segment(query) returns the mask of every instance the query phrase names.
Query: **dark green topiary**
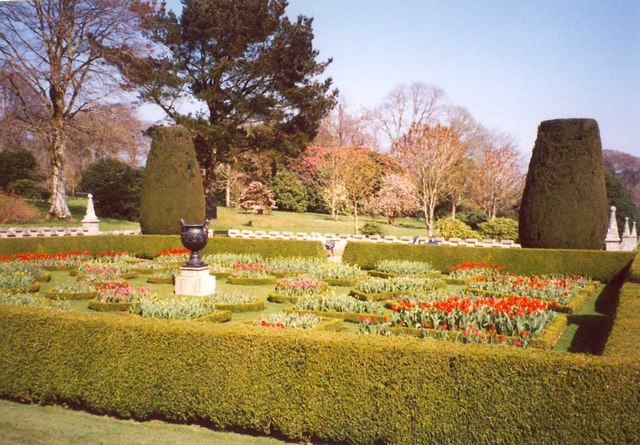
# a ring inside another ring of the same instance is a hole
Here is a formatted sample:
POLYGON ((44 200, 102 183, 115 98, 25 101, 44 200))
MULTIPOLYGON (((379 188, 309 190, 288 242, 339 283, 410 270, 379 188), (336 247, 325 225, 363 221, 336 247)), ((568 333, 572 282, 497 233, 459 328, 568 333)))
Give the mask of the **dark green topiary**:
POLYGON ((192 140, 188 131, 182 127, 160 127, 155 129, 146 167, 141 199, 140 214, 141 231, 145 234, 179 234, 179 222, 181 218, 190 223, 200 223, 204 221, 204 193, 202 180, 192 140))
POLYGON ((545 121, 540 124, 528 171, 520 212, 519 230, 520 240, 523 247, 582 249, 601 249, 604 241, 608 216, 600 136, 597 121, 590 119, 560 119, 545 121))

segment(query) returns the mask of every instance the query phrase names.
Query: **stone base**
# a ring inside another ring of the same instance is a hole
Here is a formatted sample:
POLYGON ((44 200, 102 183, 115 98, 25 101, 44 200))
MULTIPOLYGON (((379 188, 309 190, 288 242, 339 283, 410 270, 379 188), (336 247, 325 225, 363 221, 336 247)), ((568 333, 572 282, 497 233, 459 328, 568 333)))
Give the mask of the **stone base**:
POLYGON ((99 221, 87 221, 83 220, 82 223, 82 228, 83 230, 87 230, 87 234, 90 235, 98 235, 100 232, 99 225, 99 221))
POLYGON ((608 251, 620 251, 620 240, 605 240, 605 250, 608 251))
POLYGON ((180 276, 175 277, 175 296, 206 296, 214 294, 216 290, 216 282, 215 277, 210 275, 208 266, 200 267, 192 267, 182 266, 181 269, 180 276))

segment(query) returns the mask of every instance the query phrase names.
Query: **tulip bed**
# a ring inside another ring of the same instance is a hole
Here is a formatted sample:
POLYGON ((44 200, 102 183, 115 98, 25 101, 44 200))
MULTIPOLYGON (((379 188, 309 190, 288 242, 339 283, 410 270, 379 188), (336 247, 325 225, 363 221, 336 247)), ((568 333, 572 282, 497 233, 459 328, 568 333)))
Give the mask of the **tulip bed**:
MULTIPOLYGON (((10 257, 3 259, 56 268, 42 293, 76 280, 67 269, 84 267, 79 280, 89 277, 87 265, 119 268, 121 278, 95 288, 108 298, 125 295, 133 304, 129 312, 107 315, 87 310, 88 301, 58 302, 34 295, 0 293, 0 315, 0 395, 28 401, 75 403, 97 412, 140 419, 161 418, 181 422, 205 421, 216 428, 235 428, 275 432, 296 440, 314 439, 353 443, 632 443, 640 441, 636 426, 640 418, 638 353, 627 344, 640 338, 636 314, 640 301, 640 284, 623 284, 618 315, 602 358, 535 349, 549 349, 568 321, 553 309, 556 299, 510 294, 509 289, 469 289, 470 279, 497 270, 516 272, 508 262, 476 261, 501 266, 455 278, 465 282, 457 286, 419 286, 402 290, 389 302, 361 301, 348 296, 349 287, 328 287, 304 261, 275 258, 276 267, 269 267, 270 256, 232 257, 250 252, 228 252, 226 257, 209 258, 213 272, 239 264, 264 264, 264 269, 286 274, 278 284, 278 290, 298 303, 265 303, 267 294, 276 291, 276 285, 238 286, 218 276, 220 294, 210 300, 185 300, 185 306, 170 299, 172 284, 148 284, 149 294, 135 290, 146 284, 149 274, 122 280, 122 275, 133 270, 173 268, 185 259, 182 250, 171 250, 151 261, 129 255, 70 254, 53 261, 53 255, 10 257), (245 312, 214 311, 216 304, 244 308, 245 312), (227 324, 189 322, 197 312, 199 318, 227 324)), ((541 277, 546 273, 561 273, 541 268, 538 281, 555 286, 572 277, 541 277)), ((597 271, 591 276, 612 278, 624 272, 597 271)), ((362 276, 341 266, 339 276, 362 276)), ((588 289, 586 282, 573 280, 571 286, 588 289)), ((464 262, 437 269, 451 271, 464 262)), ((324 267, 324 263, 316 259, 309 262, 324 267)))

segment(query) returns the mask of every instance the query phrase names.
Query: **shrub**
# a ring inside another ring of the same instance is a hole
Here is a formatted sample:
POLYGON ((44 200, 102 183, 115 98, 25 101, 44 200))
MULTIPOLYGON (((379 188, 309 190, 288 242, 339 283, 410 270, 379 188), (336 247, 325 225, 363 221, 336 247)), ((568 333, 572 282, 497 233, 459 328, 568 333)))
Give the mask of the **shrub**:
POLYGON ((640 374, 640 365, 635 358, 603 357, 430 341, 409 338, 360 336, 293 329, 263 329, 238 325, 224 326, 206 323, 181 323, 68 311, 0 306, 0 395, 34 403, 58 402, 78 404, 93 412, 144 420, 154 418, 186 423, 204 422, 216 429, 241 429, 282 435, 291 439, 360 444, 414 444, 443 443, 452 444, 639 443, 640 400, 637 396, 640 374))
POLYGON ((143 178, 143 172, 133 168, 121 161, 111 158, 105 158, 92 163, 84 171, 78 188, 93 195, 96 213, 98 216, 132 220, 138 220, 143 178))
POLYGON ((635 254, 630 252, 580 251, 576 250, 546 249, 491 248, 452 246, 385 244, 361 242, 348 242, 343 255, 343 262, 350 264, 357 264, 366 269, 373 269, 378 262, 385 259, 392 259, 430 262, 435 269, 448 273, 455 265, 474 262, 505 265, 507 271, 529 275, 555 274, 588 276, 595 280, 609 282, 625 273, 635 254))
POLYGON ((270 184, 270 188, 273 193, 278 210, 291 211, 301 213, 305 212, 307 207, 307 201, 306 199, 307 193, 304 186, 296 178, 293 174, 286 170, 279 170, 270 184))
POLYGON ((446 239, 455 238, 459 238, 463 239, 470 238, 476 238, 477 234, 466 224, 462 221, 454 218, 443 218, 436 221, 435 227, 438 234, 446 239))
POLYGON ((360 233, 363 235, 369 236, 376 235, 381 236, 385 236, 387 233, 385 229, 385 228, 378 224, 374 223, 365 223, 361 229, 360 228, 360 233))
POLYGON ((518 241, 518 221, 508 218, 496 218, 493 220, 485 222, 479 224, 479 233, 483 238, 487 238, 501 240, 511 240, 518 241))
POLYGON ((269 214, 272 210, 276 208, 274 197, 272 192, 265 186, 261 183, 257 181, 254 181, 246 188, 239 199, 238 203, 239 209, 247 210, 259 214, 269 214))
POLYGON ((26 179, 33 180, 37 180, 37 162, 32 153, 22 149, 8 150, 0 151, 0 188, 6 190, 9 184, 17 180, 26 179))
POLYGON ((545 121, 540 124, 530 163, 520 210, 519 223, 519 237, 523 247, 585 249, 601 250, 605 237, 608 215, 601 143, 597 121, 590 119, 560 119, 545 121))
POLYGON ((463 222, 468 225, 474 230, 478 230, 480 223, 487 221, 487 217, 485 213, 480 211, 469 211, 467 212, 461 212, 457 213, 456 217, 463 222))
POLYGON ((22 198, 15 196, 10 196, 0 191, 0 224, 5 224, 24 223, 32 221, 36 218, 37 214, 36 209, 22 198))
POLYGON ((28 199, 39 200, 46 200, 50 197, 50 193, 46 187, 36 181, 29 179, 19 179, 8 184, 7 189, 8 192, 28 199))
POLYGON ((194 148, 189 132, 181 126, 174 127, 160 127, 155 129, 145 171, 140 207, 140 222, 142 232, 146 234, 174 234, 179 232, 179 222, 182 218, 188 223, 201 223, 205 219, 203 183, 194 148))

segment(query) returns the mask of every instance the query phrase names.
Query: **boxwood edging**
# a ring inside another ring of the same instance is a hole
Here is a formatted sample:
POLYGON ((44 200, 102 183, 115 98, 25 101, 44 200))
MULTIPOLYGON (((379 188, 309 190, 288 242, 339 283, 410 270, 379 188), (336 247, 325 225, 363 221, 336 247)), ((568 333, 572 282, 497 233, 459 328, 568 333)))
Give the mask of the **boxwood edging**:
POLYGON ((312 314, 324 317, 336 318, 348 322, 355 323, 359 323, 361 317, 366 317, 367 319, 376 323, 383 323, 386 319, 390 318, 390 314, 375 314, 361 313, 345 312, 323 311, 304 310, 292 308, 293 309, 285 309, 284 312, 293 312, 303 314, 312 314))
POLYGON ((259 285, 276 284, 277 278, 272 276, 268 277, 260 278, 249 278, 229 276, 227 279, 227 283, 235 285, 259 285))
POLYGON ((234 313, 252 312, 265 310, 265 302, 261 300, 257 300, 251 303, 237 304, 232 304, 220 303, 222 304, 215 303, 216 310, 227 311, 234 313))
POLYGON ((44 293, 45 298, 56 300, 81 300, 94 299, 97 295, 97 291, 79 292, 61 292, 49 291, 44 293))
POLYGON ((234 325, 147 320, 136 317, 111 317, 73 311, 64 312, 5 305, 0 307, 0 396, 32 402, 67 402, 81 405, 91 411, 139 419, 159 418, 185 423, 204 421, 218 429, 239 428, 258 432, 270 430, 295 440, 308 439, 366 444, 445 443, 449 444, 632 443, 640 441, 640 400, 636 395, 640 380, 640 365, 635 358, 606 357, 419 340, 410 338, 362 336, 280 329, 258 329, 234 325))
MULTIPOLYGON (((178 235, 100 235, 94 236, 39 238, 6 238, 0 239, 0 255, 9 255, 23 253, 60 253, 74 251, 109 252, 125 252, 149 258, 156 256, 163 250, 184 248, 178 235)), ((290 240, 240 239, 220 236, 210 237, 207 246, 199 253, 203 254, 228 253, 259 253, 265 258, 281 256, 290 256, 313 257, 325 259, 326 253, 321 241, 290 240)))
POLYGON ((509 272, 520 273, 528 275, 557 274, 569 275, 574 274, 588 276, 597 281, 608 282, 617 277, 633 260, 636 252, 614 252, 583 250, 554 249, 495 248, 425 245, 383 244, 348 241, 343 256, 343 263, 360 265, 363 269, 373 269, 380 260, 391 259, 429 262, 436 269, 448 274, 452 267, 459 264, 472 262, 495 263, 506 266, 509 272))

